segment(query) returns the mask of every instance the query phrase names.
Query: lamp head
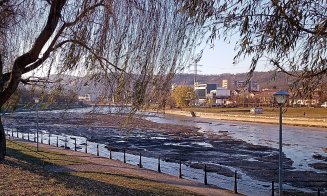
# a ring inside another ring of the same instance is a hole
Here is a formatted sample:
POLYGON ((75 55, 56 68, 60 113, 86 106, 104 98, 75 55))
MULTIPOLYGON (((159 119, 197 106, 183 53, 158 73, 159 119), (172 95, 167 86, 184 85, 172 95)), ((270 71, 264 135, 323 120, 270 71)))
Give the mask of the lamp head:
POLYGON ((275 93, 273 95, 278 104, 281 105, 285 104, 285 103, 287 100, 289 96, 288 91, 286 90, 282 90, 278 91, 275 93))

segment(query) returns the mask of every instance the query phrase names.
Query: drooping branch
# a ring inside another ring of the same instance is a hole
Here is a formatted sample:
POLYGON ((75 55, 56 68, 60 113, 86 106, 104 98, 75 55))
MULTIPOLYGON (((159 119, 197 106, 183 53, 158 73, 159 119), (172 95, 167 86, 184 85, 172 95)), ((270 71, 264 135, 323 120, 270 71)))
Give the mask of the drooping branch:
POLYGON ((21 80, 22 83, 26 85, 37 85, 41 83, 44 85, 54 83, 57 81, 50 81, 49 79, 40 77, 30 76, 30 77, 22 79, 21 80))
POLYGON ((69 39, 71 40, 66 40, 61 42, 54 47, 54 49, 62 47, 63 45, 67 43, 71 43, 76 44, 87 50, 101 63, 103 61, 113 67, 119 71, 125 71, 113 63, 108 60, 107 58, 100 56, 90 47, 86 45, 86 44, 79 40, 75 39, 69 39))
POLYGON ((61 11, 63 7, 67 0, 58 0, 52 2, 46 24, 40 34, 35 41, 31 49, 26 53, 16 58, 12 70, 10 80, 8 86, 4 90, 0 92, 0 106, 2 106, 10 97, 16 90, 21 80, 21 77, 24 72, 24 67, 36 61, 41 51, 44 46, 48 41, 54 32, 58 24, 59 19, 61 15, 61 11))

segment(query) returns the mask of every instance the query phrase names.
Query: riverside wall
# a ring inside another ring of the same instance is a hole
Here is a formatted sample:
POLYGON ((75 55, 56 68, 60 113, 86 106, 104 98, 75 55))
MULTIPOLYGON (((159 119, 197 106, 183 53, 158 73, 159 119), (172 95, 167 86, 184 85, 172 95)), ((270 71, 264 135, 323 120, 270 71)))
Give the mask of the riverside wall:
MULTIPOLYGON (((250 114, 225 114, 213 113, 195 112, 196 117, 219 120, 235 121, 250 122, 257 123, 261 123, 278 124, 279 122, 279 116, 274 117, 266 116, 262 115, 264 114, 256 114, 258 115, 250 114)), ((314 118, 296 117, 293 118, 289 117, 283 117, 283 124, 286 125, 298 126, 309 127, 316 127, 327 128, 327 119, 325 118, 318 119, 314 118)), ((190 111, 172 110, 165 110, 165 113, 168 114, 176 115, 187 116, 191 117, 192 115, 190 111)))

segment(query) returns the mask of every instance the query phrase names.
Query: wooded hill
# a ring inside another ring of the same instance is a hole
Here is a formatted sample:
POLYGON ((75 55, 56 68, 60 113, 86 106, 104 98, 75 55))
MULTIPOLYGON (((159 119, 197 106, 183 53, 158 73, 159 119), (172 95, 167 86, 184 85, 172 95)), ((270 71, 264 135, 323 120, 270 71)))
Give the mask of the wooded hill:
MULTIPOLYGON (((254 74, 252 78, 253 81, 257 81, 260 85, 260 89, 266 88, 271 89, 288 89, 288 84, 292 81, 290 77, 283 73, 278 73, 271 71, 267 72, 254 72, 254 74)), ((222 83, 222 80, 228 80, 228 86, 230 89, 234 89, 233 86, 233 82, 236 81, 243 81, 247 79, 247 73, 241 73, 235 74, 223 73, 225 74, 209 75, 197 75, 197 81, 201 83, 213 83, 218 84, 220 87, 222 83)), ((172 83, 174 83, 178 85, 193 85, 194 79, 194 74, 177 74, 174 79, 172 83)))

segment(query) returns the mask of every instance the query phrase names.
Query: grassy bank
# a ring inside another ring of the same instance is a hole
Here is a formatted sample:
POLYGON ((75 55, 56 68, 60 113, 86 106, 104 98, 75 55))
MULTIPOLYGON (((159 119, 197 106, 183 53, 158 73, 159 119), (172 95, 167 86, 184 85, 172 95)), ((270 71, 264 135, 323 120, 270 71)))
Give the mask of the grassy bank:
MULTIPOLYGON (((286 107, 288 108, 284 108, 284 111, 283 116, 293 118, 298 117, 313 118, 311 119, 317 118, 315 119, 327 118, 327 108, 312 108, 306 107, 298 108, 294 108, 286 107)), ((227 114, 250 114, 250 112, 249 112, 251 108, 199 108, 193 107, 195 108, 184 108, 181 110, 188 111, 201 112, 206 113, 227 114)), ((279 108, 276 108, 266 107, 262 109, 264 110, 263 114, 259 114, 258 116, 264 116, 271 117, 278 116, 279 112, 279 108)))
POLYGON ((25 143, 9 140, 8 144, 6 160, 0 164, 0 195, 196 195, 191 192, 140 177, 114 171, 104 173, 98 172, 82 172, 65 170, 65 166, 73 164, 86 164, 85 160, 59 153, 47 151, 41 148, 42 152, 35 152, 35 147, 25 143), (43 162, 45 166, 43 170, 43 162))

